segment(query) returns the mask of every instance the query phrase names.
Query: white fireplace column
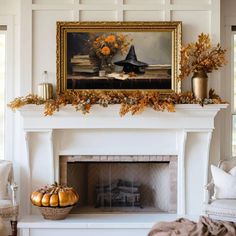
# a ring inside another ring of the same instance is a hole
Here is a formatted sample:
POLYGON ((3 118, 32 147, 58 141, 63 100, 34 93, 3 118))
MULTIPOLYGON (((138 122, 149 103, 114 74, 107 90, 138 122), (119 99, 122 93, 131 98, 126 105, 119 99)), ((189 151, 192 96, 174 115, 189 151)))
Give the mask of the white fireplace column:
POLYGON ((23 199, 29 200, 23 202, 24 209, 22 209, 24 213, 30 214, 36 211, 32 212, 32 205, 29 199, 30 193, 37 188, 41 186, 41 183, 54 183, 55 181, 54 170, 55 166, 54 161, 54 151, 53 134, 53 130, 49 129, 38 130, 36 129, 24 129, 25 137, 25 144, 26 150, 25 155, 26 171, 23 171, 21 178, 22 185, 24 186, 22 193, 24 195, 23 199), (27 192, 25 191, 27 188, 27 192))
MULTIPOLYGON (((198 215, 202 214, 202 206, 204 198, 204 186, 207 182, 209 157, 211 139, 214 126, 214 118, 219 110, 228 107, 222 104, 220 105, 208 105, 204 107, 197 105, 177 105, 175 113, 163 112, 158 112, 148 109, 140 115, 132 116, 119 117, 119 106, 115 105, 105 109, 95 106, 89 115, 83 115, 68 106, 64 108, 59 112, 50 117, 43 117, 43 107, 31 105, 25 107, 20 110, 22 116, 23 126, 26 136, 26 150, 24 158, 28 164, 27 175, 22 176, 20 185, 28 184, 28 194, 21 192, 21 206, 30 206, 29 198, 25 198, 34 188, 59 180, 59 155, 178 155, 177 196, 177 215, 198 215)), ((30 207, 24 214, 34 214, 38 211, 33 210, 33 212, 30 207)))
POLYGON ((192 130, 184 131, 185 135, 184 136, 183 148, 180 153, 178 161, 180 167, 178 180, 180 185, 178 189, 179 190, 178 195, 179 203, 178 214, 183 215, 198 215, 203 214, 203 203, 205 198, 204 193, 204 187, 208 182, 208 166, 209 162, 210 146, 212 134, 213 129, 206 129, 204 130, 192 130))

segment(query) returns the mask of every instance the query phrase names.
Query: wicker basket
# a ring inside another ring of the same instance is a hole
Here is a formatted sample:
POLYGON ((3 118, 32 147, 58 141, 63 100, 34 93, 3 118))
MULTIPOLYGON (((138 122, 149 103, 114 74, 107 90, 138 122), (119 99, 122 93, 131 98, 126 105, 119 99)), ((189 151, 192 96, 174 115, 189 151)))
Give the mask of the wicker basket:
POLYGON ((55 220, 61 220, 65 219, 73 207, 74 206, 69 206, 67 207, 60 207, 62 208, 56 207, 39 207, 39 209, 44 218, 44 219, 55 220))

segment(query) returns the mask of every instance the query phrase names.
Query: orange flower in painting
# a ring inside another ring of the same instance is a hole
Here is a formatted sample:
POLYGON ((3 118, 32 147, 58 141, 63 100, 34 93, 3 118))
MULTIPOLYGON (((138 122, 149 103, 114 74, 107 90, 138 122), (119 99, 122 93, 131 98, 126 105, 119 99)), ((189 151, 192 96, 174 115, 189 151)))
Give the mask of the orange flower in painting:
POLYGON ((116 39, 115 35, 110 35, 105 38, 105 42, 112 43, 113 43, 117 40, 116 39))
POLYGON ((128 35, 119 34, 113 33, 108 34, 104 33, 105 34, 95 35, 94 38, 91 38, 92 46, 91 48, 94 53, 94 61, 98 61, 101 59, 108 58, 108 57, 112 58, 114 56, 118 53, 122 55, 127 52, 129 46, 132 39, 129 38, 128 35))
POLYGON ((101 40, 100 36, 99 38, 98 36, 96 39, 96 42, 100 42, 101 40))
POLYGON ((106 56, 110 54, 110 48, 106 46, 105 46, 101 49, 101 53, 106 56))

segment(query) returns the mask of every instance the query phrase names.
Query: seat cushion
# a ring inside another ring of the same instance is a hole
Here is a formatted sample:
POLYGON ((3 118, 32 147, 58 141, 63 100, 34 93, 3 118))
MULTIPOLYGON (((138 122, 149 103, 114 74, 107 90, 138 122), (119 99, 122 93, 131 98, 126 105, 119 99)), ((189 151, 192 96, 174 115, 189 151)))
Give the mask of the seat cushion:
POLYGON ((12 201, 10 200, 0 200, 0 209, 5 208, 12 207, 12 201))
POLYGON ((206 214, 213 215, 223 216, 230 217, 236 217, 236 200, 230 199, 218 199, 213 201, 212 200, 211 204, 206 204, 205 206, 205 210, 206 214))
POLYGON ((5 218, 9 218, 15 216, 19 215, 18 214, 18 208, 19 208, 17 204, 17 206, 13 206, 11 200, 0 200, 0 217, 5 218))
POLYGON ((0 160, 0 200, 3 199, 7 199, 8 197, 8 183, 11 182, 12 178, 12 163, 8 161, 0 160))

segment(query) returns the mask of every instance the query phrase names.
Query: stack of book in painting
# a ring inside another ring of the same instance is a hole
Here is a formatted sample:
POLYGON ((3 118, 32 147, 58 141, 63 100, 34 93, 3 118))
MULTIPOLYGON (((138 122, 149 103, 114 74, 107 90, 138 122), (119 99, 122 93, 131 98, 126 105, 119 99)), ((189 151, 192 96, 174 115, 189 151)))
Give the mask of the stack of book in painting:
POLYGON ((154 77, 158 79, 170 79, 171 77, 171 65, 147 65, 149 66, 145 68, 145 77, 152 77, 150 78, 154 77))
POLYGON ((89 55, 75 55, 71 58, 72 70, 73 74, 84 75, 86 76, 90 75, 94 75, 98 72, 98 68, 91 62, 89 55))

